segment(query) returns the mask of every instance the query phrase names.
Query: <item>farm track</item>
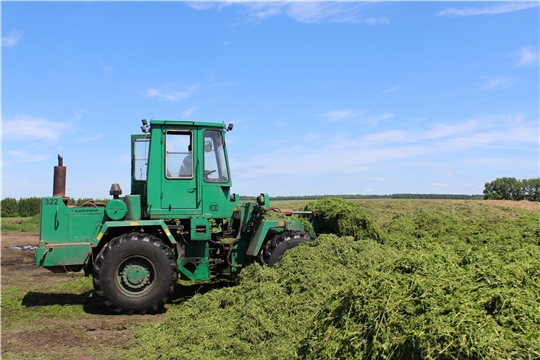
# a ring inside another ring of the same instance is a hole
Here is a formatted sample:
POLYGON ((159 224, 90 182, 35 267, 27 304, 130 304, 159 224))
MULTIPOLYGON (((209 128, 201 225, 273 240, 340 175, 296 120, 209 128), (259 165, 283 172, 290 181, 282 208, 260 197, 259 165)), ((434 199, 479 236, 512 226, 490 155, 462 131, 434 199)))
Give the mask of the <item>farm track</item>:
POLYGON ((115 316, 105 313, 87 291, 77 294, 67 291, 63 294, 54 289, 77 280, 84 280, 82 273, 74 274, 56 274, 34 265, 35 252, 31 250, 21 250, 10 246, 38 245, 38 233, 2 233, 1 270, 1 279, 2 301, 5 294, 20 293, 23 310, 7 304, 2 304, 1 359, 52 359, 56 360, 73 359, 87 360, 100 359, 115 359, 122 358, 121 354, 130 347, 130 342, 134 340, 134 335, 141 324, 157 322, 165 318, 165 314, 146 316, 115 316), (36 302, 47 303, 47 306, 33 306, 36 302), (17 320, 18 314, 23 315, 23 319, 17 320))

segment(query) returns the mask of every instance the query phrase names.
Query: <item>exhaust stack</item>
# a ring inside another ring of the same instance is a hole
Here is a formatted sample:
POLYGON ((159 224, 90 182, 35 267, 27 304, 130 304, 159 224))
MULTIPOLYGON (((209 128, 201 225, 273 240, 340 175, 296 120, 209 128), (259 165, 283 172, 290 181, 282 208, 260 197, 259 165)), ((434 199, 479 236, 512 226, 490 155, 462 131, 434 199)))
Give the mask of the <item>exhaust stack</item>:
POLYGON ((63 164, 63 160, 62 156, 58 155, 58 166, 54 167, 53 190, 53 196, 59 196, 63 198, 65 197, 66 187, 66 168, 63 164))

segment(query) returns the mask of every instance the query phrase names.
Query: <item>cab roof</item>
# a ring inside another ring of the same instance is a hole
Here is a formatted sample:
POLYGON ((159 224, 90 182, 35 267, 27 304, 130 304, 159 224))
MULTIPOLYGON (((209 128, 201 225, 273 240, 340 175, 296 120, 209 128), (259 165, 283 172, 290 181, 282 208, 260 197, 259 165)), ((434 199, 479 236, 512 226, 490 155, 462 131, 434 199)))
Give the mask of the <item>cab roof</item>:
POLYGON ((184 121, 172 120, 153 120, 149 121, 151 126, 155 125, 170 126, 199 126, 209 128, 215 128, 222 129, 226 128, 226 123, 217 123, 197 121, 188 121, 182 120, 184 121))

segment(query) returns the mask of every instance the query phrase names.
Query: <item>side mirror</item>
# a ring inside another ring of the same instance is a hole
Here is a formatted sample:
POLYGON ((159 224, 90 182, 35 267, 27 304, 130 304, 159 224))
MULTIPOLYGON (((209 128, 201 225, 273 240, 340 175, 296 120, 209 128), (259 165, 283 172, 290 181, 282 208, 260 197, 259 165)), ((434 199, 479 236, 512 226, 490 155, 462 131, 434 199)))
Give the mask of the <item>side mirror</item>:
POLYGON ((204 150, 206 152, 211 152, 212 150, 212 143, 209 141, 205 141, 204 150))

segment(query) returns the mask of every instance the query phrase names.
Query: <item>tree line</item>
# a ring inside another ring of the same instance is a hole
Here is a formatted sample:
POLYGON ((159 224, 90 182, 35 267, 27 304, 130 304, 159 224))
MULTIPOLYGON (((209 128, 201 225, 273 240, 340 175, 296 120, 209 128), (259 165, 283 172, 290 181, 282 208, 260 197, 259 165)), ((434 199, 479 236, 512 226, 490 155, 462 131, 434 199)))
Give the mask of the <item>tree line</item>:
MULTIPOLYGON (((353 195, 349 194, 335 195, 317 195, 295 196, 271 196, 270 199, 275 201, 292 200, 318 200, 330 197, 335 197, 349 200, 356 199, 428 199, 437 200, 441 199, 456 200, 479 200, 484 199, 482 195, 447 194, 420 194, 404 193, 402 194, 374 195, 363 195, 357 194, 353 195)), ((249 201, 256 199, 256 196, 241 196, 239 199, 249 201)))
MULTIPOLYGON (((511 177, 503 177, 494 180, 485 184, 483 195, 443 194, 410 194, 366 195, 355 194, 331 195, 282 196, 271 197, 271 200, 319 200, 328 197, 337 197, 345 199, 427 199, 438 200, 442 199, 455 200, 476 200, 480 199, 491 200, 527 200, 540 202, 540 178, 527 179, 521 180, 511 177)), ((41 198, 36 197, 16 199, 7 197, 1 200, 0 211, 1 217, 28 217, 38 215, 40 211, 41 198)), ((111 199, 95 200, 88 198, 77 199, 69 198, 69 204, 80 206, 86 202, 91 201, 107 203, 111 199)), ((254 196, 241 196, 240 199, 244 201, 252 201, 257 198, 254 196)))
POLYGON ((540 178, 526 179, 520 180, 513 177, 501 177, 485 184, 484 191, 484 199, 489 200, 516 200, 514 201, 525 200, 540 202, 540 178))
MULTIPOLYGON (((37 197, 25 198, 18 199, 8 197, 1 200, 0 209, 1 217, 30 217, 40 214, 41 198, 37 197)), ((99 200, 95 200, 88 198, 77 199, 69 198, 69 204, 80 206, 86 202, 92 200, 96 202, 102 202, 106 203, 110 201, 110 199, 99 200)))

